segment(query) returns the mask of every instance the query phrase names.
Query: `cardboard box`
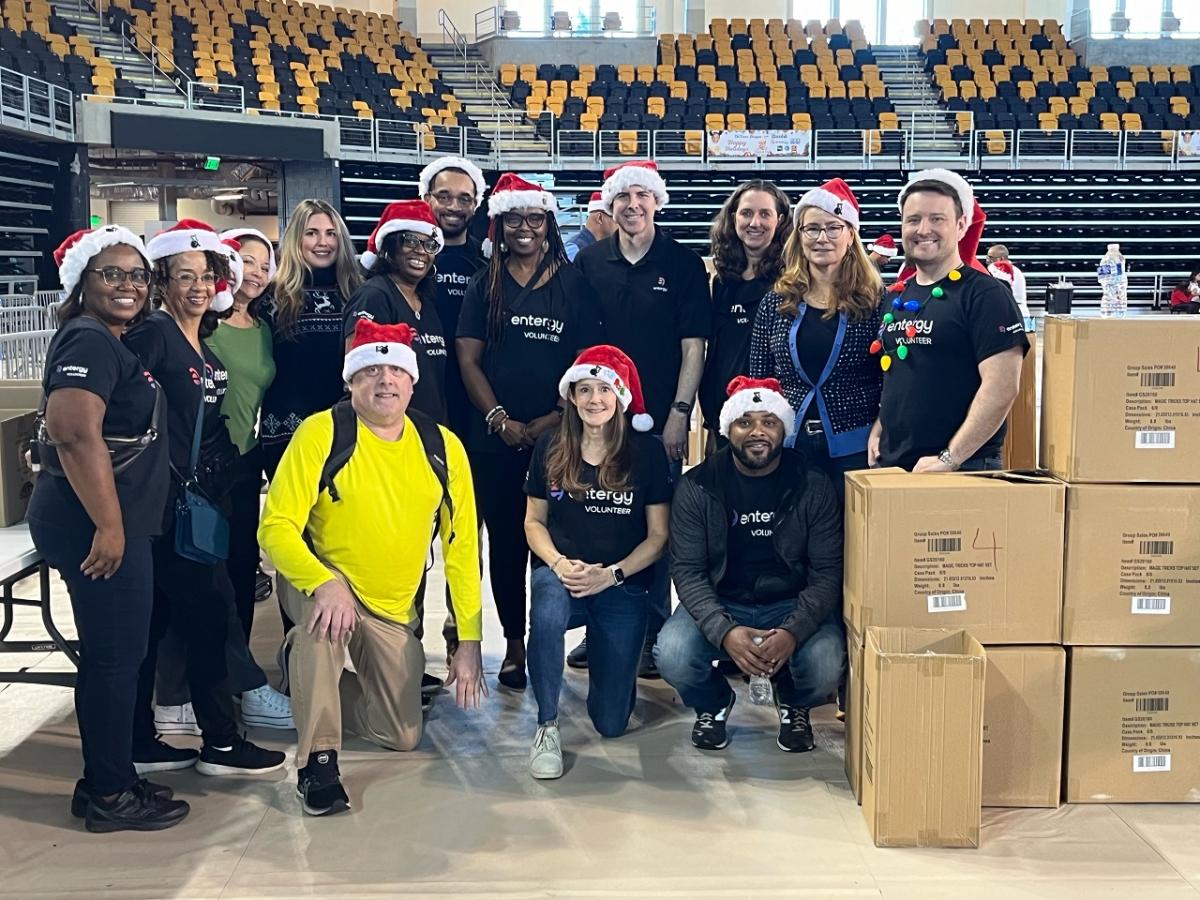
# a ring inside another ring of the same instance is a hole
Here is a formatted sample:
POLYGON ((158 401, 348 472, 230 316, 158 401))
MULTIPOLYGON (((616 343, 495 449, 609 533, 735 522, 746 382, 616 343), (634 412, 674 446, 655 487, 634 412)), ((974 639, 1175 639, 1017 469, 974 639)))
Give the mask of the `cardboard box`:
POLYGON ((1071 648, 1070 664, 1066 766, 1066 802, 1200 802, 1200 653, 1200 648, 1071 648))
POLYGON ((1063 643, 1071 645, 1117 645, 1200 646, 1200 486, 1112 485, 1069 485, 1067 492, 1067 529, 1064 586, 1063 643))
POLYGON ((844 748, 845 756, 845 772, 852 792, 857 802, 862 804, 862 707, 863 699, 862 672, 864 660, 864 646, 861 639, 852 632, 847 631, 847 648, 848 668, 846 698, 847 707, 844 720, 845 732, 844 748))
POLYGON ((980 643, 1031 644, 1060 643, 1065 486, 1053 478, 1006 473, 913 474, 893 469, 851 472, 846 479, 844 615, 850 629, 862 635, 869 625, 967 629, 980 643))
POLYGON ((876 846, 977 847, 980 841, 982 740, 986 655, 980 643, 963 630, 870 627, 866 633, 863 673, 862 785, 864 814, 876 846))
POLYGON ((1057 808, 1060 799, 1066 671, 1066 652, 1062 647, 1039 646, 990 647, 986 647, 987 667, 983 731, 982 806, 1057 808))
POLYGON ((1026 334, 1031 348, 1025 357, 1021 373, 1020 390, 1007 419, 1007 428, 1002 454, 1005 468, 1012 470, 1032 470, 1037 468, 1037 405, 1036 400, 1037 378, 1037 335, 1031 332, 1026 334))
POLYGON ((1051 316, 1044 319, 1041 464, 1069 482, 1162 482, 1185 483, 1200 481, 1197 466, 1200 450, 1200 318, 1163 315, 1113 319, 1098 319, 1051 316))

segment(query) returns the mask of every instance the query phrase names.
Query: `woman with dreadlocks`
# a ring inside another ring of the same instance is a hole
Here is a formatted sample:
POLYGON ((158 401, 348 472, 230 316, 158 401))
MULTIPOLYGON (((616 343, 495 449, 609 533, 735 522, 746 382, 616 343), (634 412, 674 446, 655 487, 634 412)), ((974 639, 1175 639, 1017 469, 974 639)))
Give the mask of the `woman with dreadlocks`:
POLYGON ((554 195, 509 173, 499 179, 488 202, 490 257, 489 265, 472 278, 463 300, 456 345, 467 394, 479 414, 471 420, 465 440, 475 480, 477 506, 488 532, 490 584, 508 648, 498 677, 501 685, 517 691, 526 688, 526 569, 530 556, 524 530, 526 501, 523 490, 531 449, 540 435, 559 426, 565 401, 559 396, 558 380, 583 348, 604 343, 596 299, 586 281, 568 261, 554 216, 554 195))

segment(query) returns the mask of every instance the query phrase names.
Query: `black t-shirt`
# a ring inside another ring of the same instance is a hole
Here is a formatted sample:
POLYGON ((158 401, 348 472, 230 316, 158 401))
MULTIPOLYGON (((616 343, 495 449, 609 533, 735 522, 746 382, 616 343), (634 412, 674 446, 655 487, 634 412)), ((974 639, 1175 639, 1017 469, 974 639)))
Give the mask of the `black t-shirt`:
POLYGON ((630 264, 619 251, 619 232, 581 251, 574 261, 597 294, 609 342, 628 354, 638 369, 647 411, 654 419, 653 432, 661 434, 677 390, 682 359, 681 341, 686 338, 709 338, 712 327, 712 307, 706 270, 699 255, 666 235, 662 229, 657 227, 654 241, 646 255, 635 264, 630 264))
MULTIPOLYGON (((50 344, 42 386, 48 399, 57 388, 85 389, 101 398, 106 404, 101 434, 108 437, 133 437, 143 435, 150 427, 157 394, 161 388, 140 360, 98 321, 80 316, 65 323, 50 344)), ((169 485, 168 462, 168 434, 162 433, 124 470, 114 477, 126 535, 133 538, 160 535, 169 485)), ((66 528, 92 529, 91 520, 67 478, 43 470, 37 479, 27 515, 32 519, 66 528)))
MULTIPOLYGON (((457 333, 458 338, 472 338, 486 342, 481 366, 499 403, 514 420, 526 423, 553 410, 559 401, 558 382, 582 349, 605 342, 593 292, 575 268, 569 264, 560 267, 546 284, 525 294, 518 309, 510 306, 523 290, 505 268, 503 281, 504 307, 500 340, 492 341, 488 335, 487 271, 477 273, 467 288, 457 333)), ((505 452, 508 448, 497 435, 488 435, 482 412, 476 411, 468 418, 467 445, 472 452, 505 452)))
POLYGON ((204 353, 201 359, 175 322, 165 311, 157 310, 126 335, 125 341, 166 392, 168 403, 169 452, 171 465, 181 475, 188 470, 198 406, 202 395, 205 403, 201 442, 201 459, 237 458, 221 410, 221 403, 228 386, 228 371, 213 351, 201 341, 204 353))
POLYGON ((423 303, 419 316, 401 294, 393 280, 388 275, 376 275, 357 290, 346 306, 343 335, 346 339, 352 336, 358 319, 365 318, 381 324, 406 323, 419 333, 413 347, 417 357, 419 377, 413 391, 411 406, 442 424, 446 422, 446 406, 444 385, 448 340, 435 303, 423 303))
MULTIPOLYGON (((629 432, 633 461, 629 487, 622 491, 606 491, 593 486, 584 495, 572 496, 546 480, 546 459, 551 443, 558 434, 556 430, 542 435, 535 445, 525 485, 525 494, 548 501, 548 531, 558 551, 567 557, 605 566, 613 565, 628 556, 647 536, 646 507, 670 502, 672 492, 666 455, 660 443, 650 435, 629 432)), ((628 583, 648 588, 653 581, 652 566, 628 577, 628 583)), ((597 471, 594 466, 584 462, 582 476, 584 483, 595 486, 597 471)), ((534 554, 534 568, 547 564, 534 554)))
POLYGON ((727 282, 718 276, 712 283, 713 332, 707 350, 705 370, 699 392, 699 399, 706 426, 718 428, 721 408, 727 398, 726 389, 732 378, 749 373, 749 349, 753 323, 760 302, 772 285, 771 279, 759 278, 727 282))
MULTIPOLYGON (((940 284, 945 295, 932 298, 933 285, 917 285, 914 277, 902 293, 887 293, 883 307, 896 317, 884 330, 884 351, 893 354, 893 363, 884 378, 880 414, 883 429, 880 464, 911 469, 922 456, 935 456, 945 448, 963 423, 981 383, 978 366, 983 360, 1017 346, 1027 353, 1029 346, 1020 312, 1010 293, 995 279, 966 266, 958 283, 945 278, 940 284), (892 310, 893 298, 921 303, 919 311, 892 310), (896 359, 897 340, 910 348, 905 360, 896 359), (906 329, 911 323, 917 331, 912 338, 906 337, 906 329)), ((972 459, 995 456, 1001 452, 1006 429, 1004 424, 979 450, 972 459)))
MULTIPOLYGON (((808 306, 797 331, 796 342, 796 352, 804 373, 813 384, 817 382, 829 361, 836 338, 840 320, 837 314, 824 319, 824 310, 808 306)), ((818 419, 816 404, 810 406, 810 416, 818 419)))
POLYGON ((465 245, 445 246, 436 258, 436 273, 438 289, 434 300, 447 342, 447 353, 444 388, 449 426, 461 437, 465 434, 467 420, 471 417, 473 409, 463 384, 454 343, 464 296, 471 277, 486 264, 478 242, 469 237, 465 245))
POLYGON ((780 497, 786 490, 782 467, 765 476, 749 477, 742 474, 731 464, 725 488, 730 515, 725 573, 716 587, 718 595, 725 600, 741 603, 771 603, 795 595, 788 567, 773 551, 774 514, 780 497))

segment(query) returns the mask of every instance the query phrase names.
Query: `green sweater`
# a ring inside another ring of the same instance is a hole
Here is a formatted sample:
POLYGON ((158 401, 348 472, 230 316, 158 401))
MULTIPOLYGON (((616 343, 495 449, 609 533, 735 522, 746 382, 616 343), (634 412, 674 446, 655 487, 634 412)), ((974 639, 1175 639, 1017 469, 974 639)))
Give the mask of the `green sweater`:
POLYGON ((226 416, 229 434, 241 453, 245 453, 258 444, 257 428, 262 401, 267 389, 275 378, 276 369, 273 357, 271 330, 262 321, 249 328, 239 328, 222 321, 215 332, 205 341, 225 365, 229 373, 228 389, 222 404, 222 412, 226 416))

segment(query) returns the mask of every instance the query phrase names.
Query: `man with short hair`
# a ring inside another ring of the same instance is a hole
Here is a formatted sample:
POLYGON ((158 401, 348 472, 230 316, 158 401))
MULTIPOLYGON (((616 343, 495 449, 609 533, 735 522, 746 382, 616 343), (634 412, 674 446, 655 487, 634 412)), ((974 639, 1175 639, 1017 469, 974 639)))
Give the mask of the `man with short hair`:
POLYGON ((882 272, 886 266, 899 256, 899 249, 890 234, 884 234, 877 238, 867 247, 869 260, 878 272, 882 272))
POLYGON ((573 261, 580 251, 610 236, 616 229, 616 225, 603 200, 601 192, 593 192, 587 200, 587 209, 588 215, 581 229, 565 241, 564 245, 569 260, 573 261))
POLYGON ((415 596, 424 576, 432 529, 439 534, 460 633, 460 645, 452 659, 446 685, 457 683, 457 702, 464 708, 477 707, 483 693, 478 532, 471 473, 463 445, 451 431, 408 409, 419 371, 412 343, 415 333, 407 324, 383 325, 360 319, 342 371, 350 399, 306 419, 294 433, 270 487, 257 537, 280 575, 280 599, 296 626, 288 633, 290 683, 297 734, 298 791, 306 814, 322 815, 350 808, 337 763, 343 727, 388 749, 412 750, 422 737, 421 682, 425 656, 415 632, 415 596), (344 671, 347 650, 354 664, 354 674, 344 671))
POLYGON ((915 472, 1000 469, 1006 419, 1018 392, 1023 358, 1029 347, 1022 317, 1010 293, 974 260, 984 217, 967 182, 958 174, 941 168, 915 173, 899 194, 903 246, 914 273, 889 292, 880 340, 871 348, 885 374, 879 415, 868 441, 868 460, 872 465, 899 466, 915 472))
POLYGON ((1011 289, 1015 300, 1025 316, 1029 316, 1027 297, 1026 279, 1022 270, 1012 263, 1007 245, 997 244, 990 247, 987 253, 989 270, 999 262, 1006 262, 1009 268, 1002 267, 998 270, 1012 277, 1006 279, 1011 285, 1011 289))
MULTIPOLYGON (((608 341, 628 354, 640 373, 647 410, 668 455, 673 480, 678 481, 686 454, 691 413, 704 366, 705 343, 712 329, 711 295, 705 266, 700 256, 667 235, 655 222, 656 214, 670 202, 665 183, 653 161, 634 161, 606 171, 601 196, 616 225, 614 233, 579 253, 574 262, 596 291, 608 341)), ((641 674, 645 677, 657 677, 651 652, 657 634, 670 612, 669 568, 665 559, 656 564, 655 581, 650 594, 651 611, 641 674)), ((577 667, 581 660, 578 647, 569 662, 577 667)))
POLYGON ((807 464, 801 452, 784 448, 785 438, 794 432, 794 414, 775 378, 753 380, 741 375, 730 383, 720 418, 720 432, 730 444, 684 474, 672 502, 670 530, 671 572, 681 603, 661 631, 654 652, 661 675, 696 712, 691 741, 698 749, 719 750, 728 744, 727 721, 736 695, 712 662, 731 659, 745 676, 773 678, 780 726, 776 745, 786 752, 807 752, 814 747, 809 708, 825 703, 837 689, 845 662, 845 642, 841 619, 842 538, 840 509, 827 474, 807 464))

